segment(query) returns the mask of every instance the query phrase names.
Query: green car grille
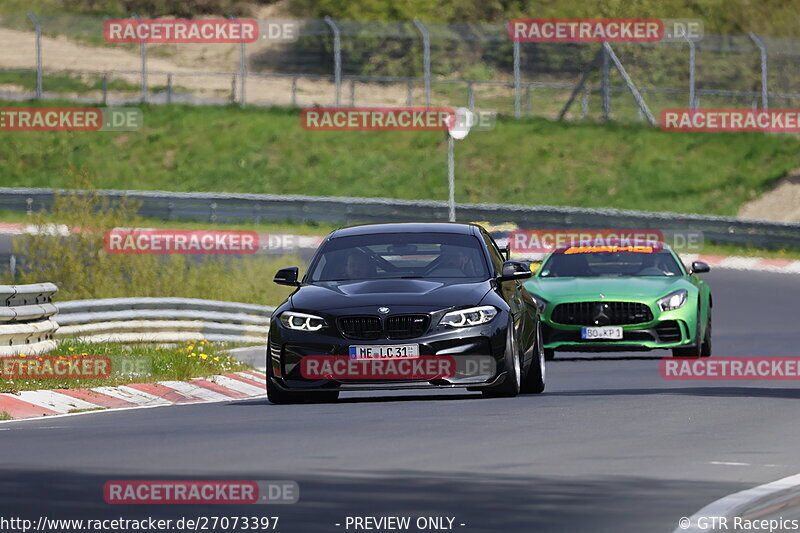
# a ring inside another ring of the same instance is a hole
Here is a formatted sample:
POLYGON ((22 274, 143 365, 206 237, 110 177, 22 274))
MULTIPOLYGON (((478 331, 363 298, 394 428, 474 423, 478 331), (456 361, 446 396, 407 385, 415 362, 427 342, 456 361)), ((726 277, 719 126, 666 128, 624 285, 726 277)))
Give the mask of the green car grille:
POLYGON ((649 307, 645 304, 634 302, 592 301, 590 302, 576 302, 559 304, 552 312, 551 319, 554 323, 569 325, 594 326, 621 325, 645 323, 653 320, 653 316, 649 307))

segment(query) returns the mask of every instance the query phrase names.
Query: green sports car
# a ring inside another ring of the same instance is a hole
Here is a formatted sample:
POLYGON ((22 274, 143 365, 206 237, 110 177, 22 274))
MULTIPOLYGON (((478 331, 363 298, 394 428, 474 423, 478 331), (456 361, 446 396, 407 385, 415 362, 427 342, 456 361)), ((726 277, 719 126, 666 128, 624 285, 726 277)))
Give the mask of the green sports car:
POLYGON ((665 244, 652 242, 653 246, 563 246, 547 254, 535 275, 524 285, 536 301, 541 314, 546 358, 552 359, 557 351, 619 351, 671 349, 675 357, 707 357, 711 355, 711 316, 712 298, 708 284, 696 275, 711 270, 707 264, 695 260, 688 271, 677 254, 665 244))

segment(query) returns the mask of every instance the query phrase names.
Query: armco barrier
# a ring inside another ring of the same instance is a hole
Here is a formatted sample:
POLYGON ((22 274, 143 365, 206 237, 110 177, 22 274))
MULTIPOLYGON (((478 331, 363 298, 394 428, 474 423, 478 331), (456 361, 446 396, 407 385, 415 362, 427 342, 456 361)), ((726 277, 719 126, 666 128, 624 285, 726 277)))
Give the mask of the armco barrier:
POLYGON ((57 309, 51 302, 51 298, 58 288, 51 283, 24 285, 0 285, 0 357, 24 354, 39 354, 55 348, 54 334, 59 324, 50 319, 57 313, 57 309))
POLYGON ((77 338, 89 342, 147 342, 170 343, 197 340, 261 344, 265 343, 273 307, 232 302, 184 298, 113 298, 105 299, 65 301, 57 303, 59 324, 55 338, 77 338))
MULTIPOLYGON (((261 195, 255 194, 193 193, 149 191, 100 190, 96 193, 112 199, 128 197, 141 202, 140 215, 167 220, 204 220, 217 222, 266 221, 305 221, 341 224, 400 221, 445 221, 449 218, 447 202, 363 198, 261 195)), ((456 214, 458 221, 486 221, 494 223, 513 222, 521 228, 554 229, 585 228, 698 230, 704 232, 704 241, 757 246, 763 248, 800 247, 800 224, 741 219, 729 217, 607 209, 590 209, 544 206, 522 206, 499 204, 456 204, 456 214)), ((51 207, 56 191, 52 189, 0 188, 0 210, 33 211, 51 207)))

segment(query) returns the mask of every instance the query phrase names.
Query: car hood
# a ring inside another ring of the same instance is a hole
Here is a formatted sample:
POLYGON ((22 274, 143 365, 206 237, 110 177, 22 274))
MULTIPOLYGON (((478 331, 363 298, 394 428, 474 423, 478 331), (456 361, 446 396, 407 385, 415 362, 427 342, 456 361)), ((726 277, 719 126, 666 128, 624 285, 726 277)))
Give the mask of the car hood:
POLYGON ((578 301, 582 300, 593 301, 599 299, 602 293, 607 300, 623 300, 655 299, 682 288, 690 290, 693 286, 684 276, 665 276, 663 277, 638 277, 546 278, 533 278, 524 284, 529 292, 536 294, 549 301, 556 301, 567 300, 578 301))
POLYGON ((388 280, 347 281, 335 282, 317 282, 312 285, 302 285, 291 297, 291 304, 294 309, 315 310, 328 310, 372 306, 406 306, 433 310, 474 305, 478 305, 491 287, 489 281, 439 280, 424 279, 394 279, 388 280))

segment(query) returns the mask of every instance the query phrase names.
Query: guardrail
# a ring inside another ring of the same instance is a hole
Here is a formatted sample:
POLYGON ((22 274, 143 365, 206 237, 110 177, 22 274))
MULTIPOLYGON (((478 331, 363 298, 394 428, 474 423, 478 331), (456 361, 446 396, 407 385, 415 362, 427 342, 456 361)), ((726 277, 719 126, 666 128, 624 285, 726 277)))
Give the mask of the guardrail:
MULTIPOLYGON (((296 195, 279 195, 101 190, 94 193, 113 199, 128 197, 141 202, 140 215, 167 220, 205 220, 213 222, 309 221, 342 224, 400 221, 448 221, 448 206, 446 202, 401 200, 380 198, 319 197, 296 195)), ((663 229, 698 230, 703 232, 705 241, 757 246, 763 248, 800 247, 800 223, 787 223, 690 214, 660 213, 629 210, 494 204, 456 204, 456 218, 461 221, 487 221, 493 223, 513 222, 522 228, 551 229, 663 229)), ((0 188, 0 210, 31 211, 51 208, 57 190, 26 188, 0 188)))
POLYGON ((34 355, 55 349, 54 335, 60 325, 51 319, 57 312, 56 306, 51 303, 51 298, 58 288, 51 283, 24 285, 0 285, 0 357, 23 354, 34 355))
POLYGON ((265 343, 273 307, 233 302, 185 298, 114 298, 106 299, 65 301, 57 303, 59 327, 55 333, 56 338, 78 338, 87 342, 127 342, 134 343, 147 342, 170 343, 200 340, 261 344, 265 343))

